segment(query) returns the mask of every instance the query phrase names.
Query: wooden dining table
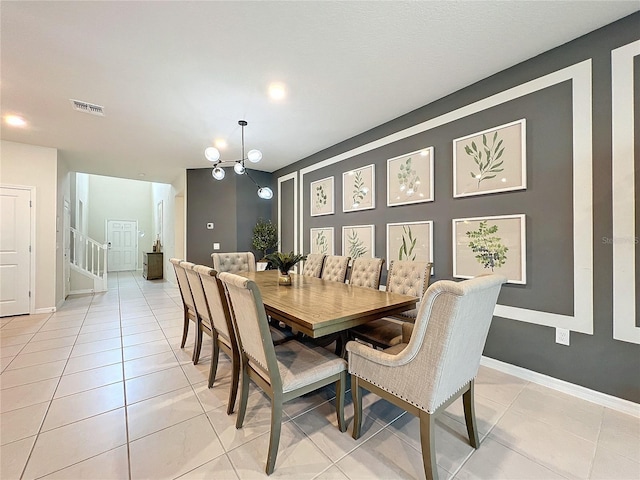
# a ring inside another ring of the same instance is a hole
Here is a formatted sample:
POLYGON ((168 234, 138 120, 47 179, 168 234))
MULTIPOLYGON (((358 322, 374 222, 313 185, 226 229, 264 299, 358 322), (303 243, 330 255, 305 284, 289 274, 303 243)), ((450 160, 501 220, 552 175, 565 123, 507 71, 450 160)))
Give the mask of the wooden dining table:
POLYGON ((415 308, 418 299, 414 297, 368 288, 291 273, 292 282, 290 286, 278 285, 279 272, 275 270, 253 272, 239 272, 238 274, 255 282, 260 290, 266 313, 275 319, 283 322, 312 338, 317 338, 336 333, 344 332, 348 329, 367 322, 415 308))

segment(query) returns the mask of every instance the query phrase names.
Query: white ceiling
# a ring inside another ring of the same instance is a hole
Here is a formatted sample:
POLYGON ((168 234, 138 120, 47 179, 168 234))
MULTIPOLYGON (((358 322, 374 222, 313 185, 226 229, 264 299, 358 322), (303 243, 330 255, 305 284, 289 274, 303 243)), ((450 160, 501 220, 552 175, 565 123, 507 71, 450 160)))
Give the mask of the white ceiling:
POLYGON ((185 168, 203 168, 209 165, 202 152, 217 137, 227 138, 229 146, 221 158, 231 160, 240 158, 240 119, 247 119, 246 149, 259 148, 265 157, 258 167, 270 172, 376 126, 638 10, 638 1, 473 1, 243 2, 136 2, 40 2, 3 0, 0 5, 1 27, 1 114, 20 114, 30 123, 24 130, 2 126, 1 139, 56 148, 72 170, 119 177, 164 182, 174 181, 185 168), (105 106, 104 118, 72 111, 71 98, 105 106), (287 84, 288 96, 283 102, 270 101, 266 93, 269 82, 278 80, 287 84))

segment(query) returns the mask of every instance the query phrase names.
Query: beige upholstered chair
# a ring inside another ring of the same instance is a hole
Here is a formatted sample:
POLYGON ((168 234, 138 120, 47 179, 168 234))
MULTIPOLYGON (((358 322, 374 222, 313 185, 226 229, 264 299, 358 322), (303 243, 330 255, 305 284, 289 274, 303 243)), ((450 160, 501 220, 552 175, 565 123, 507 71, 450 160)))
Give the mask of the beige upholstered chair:
MULTIPOLYGON (((395 316, 372 321, 349 330, 350 339, 358 339, 375 347, 382 348, 387 348, 401 342, 402 334, 402 323, 408 321, 414 323, 420 303, 419 301, 416 308, 395 316)), ((429 283, 432 266, 432 262, 394 261, 390 264, 387 278, 386 291, 418 297, 422 297, 429 283)))
POLYGON ((256 263, 254 255, 252 252, 233 252, 231 253, 212 253, 211 256, 213 260, 213 268, 218 272, 226 272, 235 273, 243 271, 256 271, 256 263))
POLYGON ((322 279, 344 283, 347 275, 347 271, 350 257, 346 256, 333 256, 331 255, 326 257, 322 271, 321 276, 322 279))
POLYGON ((352 265, 349 283, 352 285, 376 289, 379 289, 381 274, 385 260, 380 258, 363 258, 361 257, 354 260, 352 265))
POLYGON ((231 414, 234 409, 238 386, 240 362, 235 334, 232 326, 230 313, 223 285, 216 277, 217 272, 209 267, 191 264, 191 268, 186 268, 187 277, 192 291, 198 317, 198 331, 194 356, 194 364, 198 363, 202 342, 203 331, 212 338, 212 347, 208 383, 208 387, 212 388, 216 375, 220 348, 228 355, 232 362, 232 380, 230 388, 227 413, 231 414))
POLYGON ((425 475, 428 480, 437 479, 434 437, 434 418, 462 394, 467 429, 471 445, 475 448, 479 447, 474 408, 474 382, 501 285, 506 282, 506 278, 499 275, 486 275, 462 282, 440 281, 433 284, 424 294, 408 344, 400 344, 386 351, 379 351, 357 342, 349 342, 347 346, 354 410, 353 439, 360 437, 362 413, 362 401, 361 388, 375 393, 420 418, 420 434, 425 475))
POLYGON ((320 278, 323 267, 324 262, 326 255, 322 254, 308 254, 305 262, 304 263, 304 268, 302 274, 308 276, 320 278))
POLYGON ((270 397, 272 406, 270 440, 266 468, 266 473, 271 475, 275 466, 280 437, 283 403, 329 384, 336 382, 336 408, 339 431, 346 431, 344 419, 344 395, 346 380, 346 362, 341 358, 319 347, 313 348, 294 341, 288 342, 274 347, 269 336, 269 327, 260 292, 255 283, 243 277, 228 273, 220 273, 219 277, 225 286, 230 302, 233 321, 237 332, 241 358, 241 391, 236 428, 242 428, 247 405, 250 378, 270 397))
POLYGON ((193 297, 189 285, 185 270, 181 265, 182 260, 175 258, 171 258, 170 261, 173 264, 183 304, 184 315, 183 328, 183 335, 181 341, 181 348, 184 348, 188 334, 189 324, 190 320, 197 324, 197 317, 195 309, 193 297))

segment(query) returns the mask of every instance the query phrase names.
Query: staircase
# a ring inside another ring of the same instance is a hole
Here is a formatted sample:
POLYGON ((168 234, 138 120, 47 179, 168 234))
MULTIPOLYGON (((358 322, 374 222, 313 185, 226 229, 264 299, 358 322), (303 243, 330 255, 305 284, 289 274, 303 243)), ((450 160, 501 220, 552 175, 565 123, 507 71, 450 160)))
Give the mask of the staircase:
POLYGON ((70 277, 71 289, 70 293, 91 293, 107 291, 107 249, 106 245, 101 244, 83 234, 70 226, 70 277))

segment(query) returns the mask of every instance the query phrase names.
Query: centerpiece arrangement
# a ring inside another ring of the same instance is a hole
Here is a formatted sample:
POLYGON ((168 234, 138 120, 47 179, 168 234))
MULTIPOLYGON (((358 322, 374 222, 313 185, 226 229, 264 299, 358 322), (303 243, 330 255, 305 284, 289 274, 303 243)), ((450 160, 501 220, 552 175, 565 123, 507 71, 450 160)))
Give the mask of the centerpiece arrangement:
POLYGON ((305 255, 296 254, 292 251, 288 253, 276 252, 269 254, 265 257, 274 267, 278 268, 280 274, 278 279, 279 285, 291 285, 291 278, 289 272, 298 262, 306 260, 307 256, 305 255))

